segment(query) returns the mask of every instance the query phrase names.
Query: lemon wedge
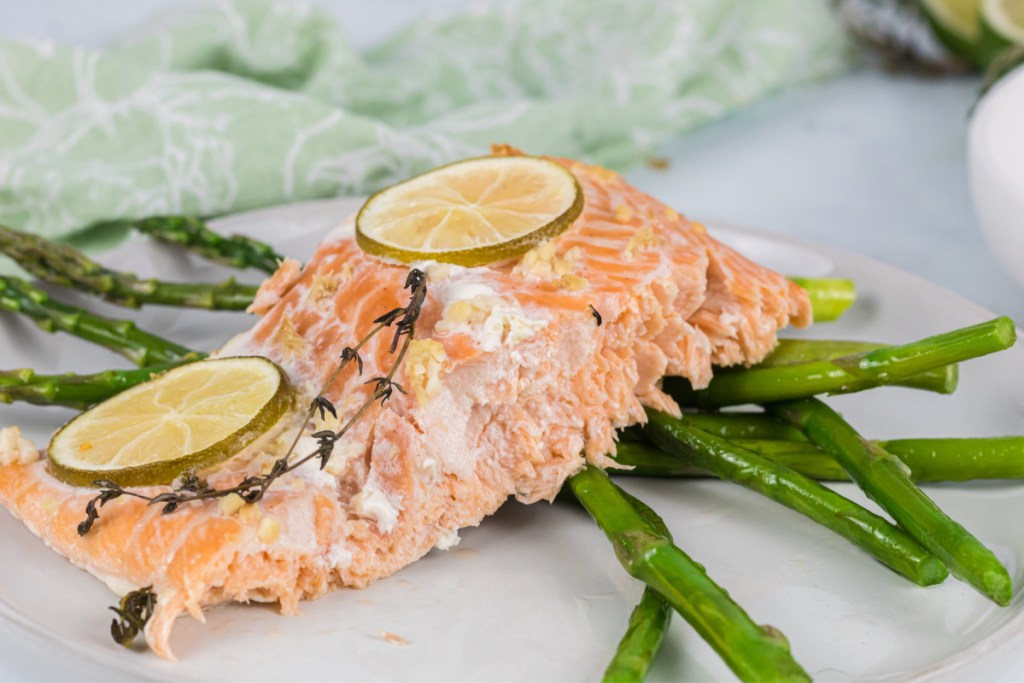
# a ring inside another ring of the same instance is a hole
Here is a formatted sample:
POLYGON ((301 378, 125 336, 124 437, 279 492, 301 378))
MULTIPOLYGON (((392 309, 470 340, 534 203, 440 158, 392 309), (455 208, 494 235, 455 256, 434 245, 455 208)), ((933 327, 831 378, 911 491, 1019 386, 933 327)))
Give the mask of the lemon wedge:
POLYGON ((292 404, 294 390, 279 367, 263 357, 236 357, 201 361, 170 370, 145 383, 132 387, 76 417, 55 434, 48 449, 49 467, 55 476, 71 485, 86 486, 102 478, 123 486, 168 484, 184 473, 197 471, 232 457, 272 428, 292 404))
POLYGON ((468 159, 435 169, 385 189, 370 197, 357 214, 356 235, 358 245, 370 254, 405 262, 433 260, 467 266, 477 266, 521 255, 540 242, 558 235, 569 227, 583 210, 583 193, 576 179, 567 169, 549 160, 526 156, 506 156, 468 159))

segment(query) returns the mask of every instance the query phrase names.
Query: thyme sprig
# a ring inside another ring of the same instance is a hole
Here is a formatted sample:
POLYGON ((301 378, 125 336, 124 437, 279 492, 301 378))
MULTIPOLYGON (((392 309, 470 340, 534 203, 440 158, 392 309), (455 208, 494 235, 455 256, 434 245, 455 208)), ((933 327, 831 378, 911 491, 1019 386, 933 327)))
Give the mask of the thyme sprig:
POLYGON ((130 647, 136 638, 142 631, 154 612, 157 601, 157 597, 150 585, 123 595, 118 607, 110 607, 118 616, 111 622, 111 634, 114 640, 125 647, 130 647))
POLYGON ((415 334, 415 329, 427 292, 426 274, 417 269, 411 269, 403 287, 411 292, 407 306, 395 308, 374 320, 375 326, 356 346, 343 348, 338 364, 310 404, 304 421, 284 456, 276 460, 268 473, 258 476, 249 476, 236 485, 228 488, 215 488, 194 474, 181 477, 171 491, 151 496, 124 488, 106 479, 93 482, 101 491, 86 505, 86 518, 78 525, 78 532, 82 537, 89 533, 99 516, 99 509, 108 502, 122 496, 129 496, 145 500, 151 505, 163 505, 162 514, 170 514, 188 503, 236 494, 249 504, 259 501, 277 479, 314 459, 319 459, 321 470, 328 464, 336 444, 375 403, 385 404, 396 392, 407 393, 395 378, 415 334), (317 442, 316 450, 292 460, 301 438, 316 415, 324 419, 328 412, 337 418, 337 409, 325 395, 347 365, 355 361, 359 375, 364 370, 360 351, 384 328, 393 328, 394 332, 389 349, 390 353, 398 352, 390 369, 385 375, 371 378, 365 383, 374 387, 371 395, 338 431, 324 430, 311 435, 317 442))

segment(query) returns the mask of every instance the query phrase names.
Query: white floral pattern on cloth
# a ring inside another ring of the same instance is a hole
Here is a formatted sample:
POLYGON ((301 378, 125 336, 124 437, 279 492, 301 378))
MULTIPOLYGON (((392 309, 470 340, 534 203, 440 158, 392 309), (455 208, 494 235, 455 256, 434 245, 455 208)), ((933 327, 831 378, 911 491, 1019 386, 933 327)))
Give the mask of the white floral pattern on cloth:
POLYGON ((659 142, 774 91, 839 71, 847 62, 847 44, 824 0, 600 0, 523 0, 486 4, 424 18, 362 55, 348 45, 337 22, 313 5, 282 0, 234 0, 166 15, 126 39, 100 50, 0 40, 0 222, 51 237, 64 237, 98 221, 165 213, 213 215, 291 201, 367 192, 431 166, 483 151, 490 142, 507 142, 530 151, 573 156, 620 168, 643 159, 659 142))

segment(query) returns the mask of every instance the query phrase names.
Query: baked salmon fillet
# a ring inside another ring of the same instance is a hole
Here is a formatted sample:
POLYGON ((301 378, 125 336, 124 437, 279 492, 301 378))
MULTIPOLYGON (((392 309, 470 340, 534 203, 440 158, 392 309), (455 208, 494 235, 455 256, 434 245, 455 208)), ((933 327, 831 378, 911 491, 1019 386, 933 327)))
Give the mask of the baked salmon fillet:
MULTIPOLYGON (((659 387, 663 375, 684 376, 699 388, 711 380, 713 366, 756 363, 774 347, 778 328, 810 323, 810 304, 802 289, 710 238, 702 226, 634 188, 608 169, 557 159, 576 176, 584 193, 584 211, 568 230, 513 261, 472 268, 435 263, 413 264, 427 274, 428 291, 411 344, 396 377, 405 391, 374 405, 337 443, 325 470, 314 460, 278 479, 258 503, 244 506, 227 499, 192 502, 172 514, 125 496, 107 504, 91 532, 82 537, 75 531, 95 490, 68 486, 49 474, 45 456, 10 429, 0 433, 0 502, 50 546, 121 593, 152 585, 158 601, 144 634, 155 653, 171 659, 170 636, 175 619, 185 611, 202 621, 204 609, 222 602, 278 602, 285 613, 294 613, 300 600, 316 598, 337 587, 364 587, 436 549, 454 546, 460 528, 477 525, 512 496, 525 503, 553 499, 565 480, 587 462, 614 467, 615 430, 644 420, 644 405, 677 414, 680 409, 659 387)), ((337 366, 340 352, 362 340, 382 313, 406 305, 409 266, 385 263, 360 251, 349 220, 326 236, 306 266, 288 260, 262 287, 251 309, 261 318, 250 330, 229 341, 217 355, 262 355, 280 364, 301 394, 295 408, 271 433, 235 457, 203 473, 212 486, 229 486, 248 475, 260 475, 285 454, 307 414, 305 409, 337 366)), ((363 372, 350 363, 326 393, 339 415, 317 416, 301 436, 297 454, 316 450, 315 431, 339 428, 373 393, 367 379, 386 374, 395 359, 386 330, 362 348, 363 372)), ((151 497, 167 487, 143 489, 151 497)))

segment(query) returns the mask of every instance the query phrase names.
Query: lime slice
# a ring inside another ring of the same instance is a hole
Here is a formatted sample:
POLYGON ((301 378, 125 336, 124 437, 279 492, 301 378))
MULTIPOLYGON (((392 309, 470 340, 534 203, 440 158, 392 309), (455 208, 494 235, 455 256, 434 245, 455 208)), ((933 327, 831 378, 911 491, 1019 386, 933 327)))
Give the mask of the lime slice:
POLYGON ((574 176, 565 168, 551 161, 530 156, 509 156, 468 159, 435 169, 385 189, 370 197, 355 218, 357 242, 368 253, 405 262, 430 259, 466 266, 477 266, 521 255, 540 242, 553 237, 567 229, 583 210, 583 193, 574 176))
POLYGON ((939 38, 947 48, 960 57, 974 63, 978 63, 977 45, 980 35, 980 25, 979 21, 981 0, 918 0, 921 7, 939 38))
POLYGON ((72 485, 87 486, 102 478, 123 486, 167 484, 184 473, 197 471, 232 457, 269 430, 292 404, 293 391, 284 373, 272 361, 257 357, 237 357, 202 361, 176 368, 115 396, 73 419, 53 436, 48 453, 50 469, 55 476, 72 485))
POLYGON ((981 7, 981 31, 978 48, 979 58, 984 65, 991 64, 996 57, 1014 45, 1024 45, 1024 0, 983 0, 981 7))

